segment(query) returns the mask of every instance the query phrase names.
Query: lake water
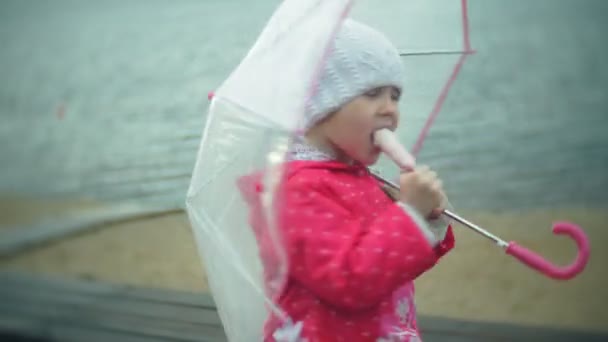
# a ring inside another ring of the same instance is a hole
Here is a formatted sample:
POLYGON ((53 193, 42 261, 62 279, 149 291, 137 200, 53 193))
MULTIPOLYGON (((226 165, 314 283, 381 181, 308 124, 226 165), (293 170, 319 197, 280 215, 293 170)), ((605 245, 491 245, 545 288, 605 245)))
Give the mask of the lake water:
MULTIPOLYGON (((84 2, 73 0, 40 1, 32 2, 5 0, 0 5, 0 113, 2 120, 0 127, 0 192, 71 196, 84 194, 106 200, 132 199, 182 207, 205 118, 207 92, 217 87, 247 51, 278 2, 214 0, 84 2)), ((608 203, 608 75, 606 35, 608 31, 608 2, 601 0, 470 0, 469 9, 472 43, 477 52, 467 60, 418 158, 440 170, 452 202, 458 208, 510 208, 583 205, 604 205, 608 203)), ((364 7, 362 11, 378 22, 391 22, 399 29, 399 12, 394 10, 391 19, 364 7)))

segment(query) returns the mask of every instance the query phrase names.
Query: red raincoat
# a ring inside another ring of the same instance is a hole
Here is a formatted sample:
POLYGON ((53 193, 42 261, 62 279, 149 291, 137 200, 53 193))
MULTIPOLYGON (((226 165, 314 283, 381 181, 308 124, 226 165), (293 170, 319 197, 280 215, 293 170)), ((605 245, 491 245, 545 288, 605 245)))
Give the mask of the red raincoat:
MULTIPOLYGON (((434 247, 429 244, 413 218, 384 192, 379 183, 364 166, 359 164, 349 165, 333 161, 297 161, 288 162, 280 197, 276 204, 279 216, 278 225, 287 254, 289 265, 288 276, 274 299, 295 323, 303 322, 303 329, 300 336, 308 342, 327 341, 418 341, 414 300, 413 280, 434 266, 442 256, 454 247, 454 234, 449 226, 445 238, 434 247)), ((277 260, 268 248, 268 238, 264 236, 264 222, 258 197, 261 187, 256 176, 241 179, 240 188, 251 208, 250 223, 256 232, 262 257, 268 276, 275 270, 277 260)), ((268 320, 265 330, 265 341, 275 341, 272 335, 283 323, 274 315, 268 320)))

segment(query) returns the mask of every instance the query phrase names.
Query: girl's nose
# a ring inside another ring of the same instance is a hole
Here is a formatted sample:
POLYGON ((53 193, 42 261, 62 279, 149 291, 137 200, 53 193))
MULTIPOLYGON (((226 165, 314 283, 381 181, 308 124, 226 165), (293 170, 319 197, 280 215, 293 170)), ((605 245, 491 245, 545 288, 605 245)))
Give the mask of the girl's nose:
POLYGON ((398 101, 396 101, 393 97, 390 93, 386 95, 382 97, 382 104, 380 110, 380 114, 383 116, 388 116, 391 118, 392 122, 396 123, 398 119, 398 101))
POLYGON ((398 110, 398 103, 390 96, 389 96, 385 99, 383 107, 383 111, 387 114, 395 115, 398 110))

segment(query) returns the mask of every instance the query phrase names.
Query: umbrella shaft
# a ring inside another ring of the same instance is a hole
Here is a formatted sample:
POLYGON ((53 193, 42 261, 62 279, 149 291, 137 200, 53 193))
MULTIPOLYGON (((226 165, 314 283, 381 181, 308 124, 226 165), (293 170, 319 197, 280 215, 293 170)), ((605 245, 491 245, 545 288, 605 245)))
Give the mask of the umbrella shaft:
MULTIPOLYGON (((475 231, 485 237, 495 242, 499 246, 504 248, 508 247, 508 243, 484 229, 452 212, 448 210, 443 210, 442 214, 475 231)), ((393 182, 386 179, 376 173, 372 172, 373 175, 382 182, 396 190, 399 190, 399 186, 393 182)))
POLYGON ((508 247, 508 243, 496 236, 484 229, 471 222, 448 210, 443 210, 442 214, 450 218, 475 231, 485 237, 493 241, 498 245, 505 248, 508 247))

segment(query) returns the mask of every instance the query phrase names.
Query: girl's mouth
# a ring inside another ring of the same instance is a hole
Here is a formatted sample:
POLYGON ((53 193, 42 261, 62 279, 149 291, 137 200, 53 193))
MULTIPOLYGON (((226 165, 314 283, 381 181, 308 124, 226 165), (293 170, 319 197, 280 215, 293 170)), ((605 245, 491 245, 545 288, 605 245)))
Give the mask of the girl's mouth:
POLYGON ((370 134, 370 140, 373 146, 376 147, 378 146, 377 143, 375 136, 376 133, 381 130, 386 129, 391 129, 388 127, 381 127, 374 129, 370 134))

